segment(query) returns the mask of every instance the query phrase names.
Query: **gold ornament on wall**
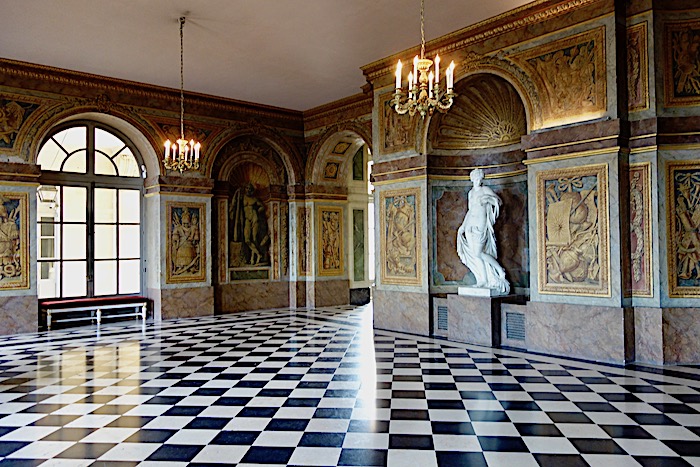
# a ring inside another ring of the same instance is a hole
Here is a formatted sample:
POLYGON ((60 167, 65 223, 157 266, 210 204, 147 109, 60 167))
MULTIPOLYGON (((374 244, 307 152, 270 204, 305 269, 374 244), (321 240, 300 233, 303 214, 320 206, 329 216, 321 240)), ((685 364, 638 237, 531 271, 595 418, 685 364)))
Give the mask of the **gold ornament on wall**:
POLYGON ((28 289, 30 285, 29 274, 29 261, 28 246, 29 242, 28 229, 29 218, 28 213, 28 193, 2 192, 0 196, 0 290, 28 289))
POLYGON ((201 241, 206 238, 205 228, 206 204, 202 203, 166 202, 167 222, 166 253, 166 283, 201 282, 206 281, 206 242, 201 241))
POLYGON ((343 208, 339 207, 324 207, 318 207, 318 243, 320 250, 318 253, 318 274, 322 276, 335 276, 343 274, 344 267, 343 208))
POLYGON ((420 208, 420 198, 419 187, 400 190, 384 191, 380 192, 380 203, 381 283, 386 284, 421 286, 421 275, 420 208))
POLYGON ((647 23, 646 21, 627 28, 628 53, 627 55, 629 111, 636 111, 644 110, 649 108, 649 96, 648 83, 649 79, 648 60, 647 37, 647 23))
POLYGON ((630 265, 627 269, 626 294, 636 297, 653 297, 653 284, 651 272, 652 263, 651 212, 651 163, 630 164, 630 248, 630 265))
POLYGON ((700 105, 700 19, 691 21, 673 22, 666 23, 664 40, 665 70, 664 76, 665 90, 665 104, 671 106, 700 105))

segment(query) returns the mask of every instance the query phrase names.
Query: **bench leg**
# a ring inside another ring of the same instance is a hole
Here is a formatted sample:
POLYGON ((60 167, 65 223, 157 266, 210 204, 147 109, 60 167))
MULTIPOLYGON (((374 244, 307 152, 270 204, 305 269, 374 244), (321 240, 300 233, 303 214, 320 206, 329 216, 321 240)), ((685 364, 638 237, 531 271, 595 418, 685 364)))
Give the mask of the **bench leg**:
POLYGON ((51 310, 47 310, 47 319, 46 323, 47 325, 47 330, 51 331, 51 322, 52 318, 51 315, 51 310))
POLYGON ((102 313, 100 309, 97 309, 96 311, 96 315, 97 323, 98 327, 99 327, 101 323, 101 319, 102 313))

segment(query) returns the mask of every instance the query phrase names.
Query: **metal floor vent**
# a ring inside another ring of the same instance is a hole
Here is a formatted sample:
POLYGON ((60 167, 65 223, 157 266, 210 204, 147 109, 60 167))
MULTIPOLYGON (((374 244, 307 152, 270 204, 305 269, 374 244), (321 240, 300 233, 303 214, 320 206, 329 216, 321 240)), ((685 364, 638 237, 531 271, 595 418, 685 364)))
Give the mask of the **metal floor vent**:
POLYGON ((525 341, 525 315, 522 313, 510 312, 506 312, 506 335, 507 339, 512 340, 516 340, 525 341))
POLYGON ((448 331, 448 306, 437 306, 437 329, 441 331, 448 331))

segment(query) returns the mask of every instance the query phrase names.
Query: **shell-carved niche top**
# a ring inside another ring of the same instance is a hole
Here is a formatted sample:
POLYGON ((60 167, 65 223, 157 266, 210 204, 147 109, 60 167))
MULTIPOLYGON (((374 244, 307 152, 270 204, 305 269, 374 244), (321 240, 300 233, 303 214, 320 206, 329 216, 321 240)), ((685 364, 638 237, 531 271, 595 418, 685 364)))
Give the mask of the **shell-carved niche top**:
POLYGON ((432 145, 434 149, 475 149, 496 147, 519 143, 522 135, 526 134, 526 118, 523 103, 514 88, 502 78, 492 75, 479 75, 457 84, 456 91, 458 95, 452 108, 449 112, 440 116, 437 128, 433 134, 432 145))

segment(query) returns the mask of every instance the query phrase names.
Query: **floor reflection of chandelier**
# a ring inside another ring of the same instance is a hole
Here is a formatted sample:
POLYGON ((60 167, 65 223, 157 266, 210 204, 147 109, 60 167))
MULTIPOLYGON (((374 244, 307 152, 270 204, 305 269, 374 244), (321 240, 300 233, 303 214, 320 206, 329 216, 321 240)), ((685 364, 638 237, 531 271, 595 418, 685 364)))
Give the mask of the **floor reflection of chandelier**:
POLYGON ((186 18, 184 16, 179 18, 180 28, 180 137, 175 143, 171 143, 168 139, 164 144, 165 155, 164 162, 165 168, 169 170, 179 170, 181 173, 187 170, 199 168, 199 161, 201 144, 192 139, 186 140, 184 136, 184 64, 183 41, 183 31, 186 18))
POLYGON ((435 109, 444 113, 452 106, 453 100, 456 95, 453 91, 455 65, 453 60, 445 71, 446 91, 441 90, 439 71, 440 57, 436 54, 434 73, 431 69, 433 61, 425 58, 424 15, 424 0, 421 0, 420 20, 421 28, 421 49, 420 58, 416 55, 413 60, 413 71, 408 74, 407 93, 402 92, 402 61, 398 61, 395 74, 396 78, 396 89, 392 103, 397 113, 402 114, 408 113, 412 117, 417 111, 423 118, 427 115, 432 115, 435 109))

